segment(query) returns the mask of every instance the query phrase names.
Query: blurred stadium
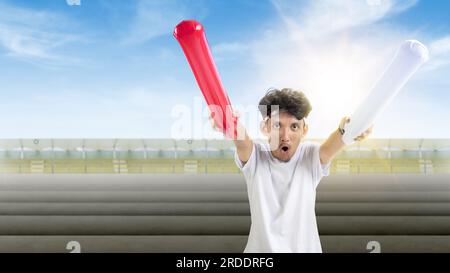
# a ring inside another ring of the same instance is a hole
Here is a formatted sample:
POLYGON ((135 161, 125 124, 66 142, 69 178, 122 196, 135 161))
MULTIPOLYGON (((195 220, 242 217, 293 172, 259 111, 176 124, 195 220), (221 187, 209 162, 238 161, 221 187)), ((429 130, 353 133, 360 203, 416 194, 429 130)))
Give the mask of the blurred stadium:
MULTIPOLYGON (((5 173, 239 173, 238 169, 233 162, 234 146, 231 141, 219 140, 182 140, 160 139, 64 139, 26 139, 22 140, 0 140, 0 172, 5 173)), ((393 173, 433 174, 450 173, 450 140, 440 139, 370 139, 347 148, 333 161, 331 172, 334 174, 393 173)), ((319 138, 307 141, 323 142, 319 138)))
MULTIPOLYGON (((0 141, 0 252, 70 252, 74 243, 81 252, 242 252, 245 246, 251 222, 245 181, 234 163, 234 145, 231 141, 214 140, 127 139, 9 139, 0 141)), ((322 180, 317 193, 316 213, 324 252, 450 252, 450 139, 370 139, 344 149, 332 163, 332 175, 322 180)), ((319 139, 309 139, 318 142, 324 141, 319 139)))

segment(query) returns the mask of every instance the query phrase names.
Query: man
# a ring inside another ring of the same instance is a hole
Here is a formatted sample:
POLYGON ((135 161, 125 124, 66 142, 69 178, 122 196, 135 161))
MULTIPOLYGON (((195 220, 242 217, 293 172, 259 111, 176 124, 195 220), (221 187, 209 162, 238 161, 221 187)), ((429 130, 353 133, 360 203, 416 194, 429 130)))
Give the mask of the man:
MULTIPOLYGON (((250 205, 251 217, 251 228, 247 244, 244 252, 322 252, 316 221, 315 208, 316 189, 322 177, 328 175, 332 158, 346 145, 341 141, 344 123, 349 122, 348 118, 342 119, 338 129, 333 132, 323 144, 301 142, 308 132, 308 126, 306 119, 312 108, 308 100, 303 93, 289 89, 276 90, 272 89, 260 100, 259 108, 264 119, 260 128, 268 139, 268 144, 254 142, 248 135, 242 124, 238 123, 238 139, 234 141, 236 148, 235 161, 245 177, 250 205)), ((367 137, 371 132, 371 128, 355 139, 359 141, 367 137)))

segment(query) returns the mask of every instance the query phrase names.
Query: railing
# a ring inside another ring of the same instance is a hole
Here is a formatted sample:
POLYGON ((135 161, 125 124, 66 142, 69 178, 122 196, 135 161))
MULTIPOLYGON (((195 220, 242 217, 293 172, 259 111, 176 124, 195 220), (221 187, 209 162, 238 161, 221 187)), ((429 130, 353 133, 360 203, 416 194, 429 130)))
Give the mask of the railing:
MULTIPOLYGON (((177 159, 167 158, 153 158, 151 159, 62 159, 55 160, 49 159, 45 160, 39 159, 8 160, 6 159, 0 160, 0 173, 200 173, 240 173, 232 158, 181 158, 177 159)), ((359 174, 382 173, 406 173, 419 174, 450 173, 450 159, 429 159, 425 160, 408 158, 404 159, 356 158, 342 158, 338 157, 332 162, 331 173, 336 174, 359 174)))

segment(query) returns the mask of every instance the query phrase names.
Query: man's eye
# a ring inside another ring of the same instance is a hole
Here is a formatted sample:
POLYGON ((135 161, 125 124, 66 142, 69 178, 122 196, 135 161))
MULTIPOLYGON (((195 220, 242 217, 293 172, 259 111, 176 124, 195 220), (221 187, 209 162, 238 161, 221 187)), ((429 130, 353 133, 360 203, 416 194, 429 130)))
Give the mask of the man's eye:
POLYGON ((292 129, 294 130, 296 130, 300 127, 297 125, 292 125, 292 129))
POLYGON ((273 124, 273 128, 275 129, 279 129, 280 127, 280 125, 278 124, 273 124))

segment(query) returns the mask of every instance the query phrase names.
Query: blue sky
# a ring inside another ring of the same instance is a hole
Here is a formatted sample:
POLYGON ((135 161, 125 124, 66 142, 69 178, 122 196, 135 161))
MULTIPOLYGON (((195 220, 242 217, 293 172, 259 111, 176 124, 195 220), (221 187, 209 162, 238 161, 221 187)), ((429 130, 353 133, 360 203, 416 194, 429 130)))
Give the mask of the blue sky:
POLYGON ((310 119, 310 137, 326 137, 337 125, 342 116, 350 115, 394 54, 403 39, 418 39, 430 47, 431 59, 412 79, 376 123, 373 137, 391 138, 450 138, 450 122, 446 121, 450 113, 450 21, 444 17, 450 10, 450 1, 380 0, 313 0, 295 1, 219 0, 163 1, 81 0, 80 6, 70 6, 63 0, 0 0, 0 115, 0 138, 121 138, 218 137, 208 127, 203 99, 181 49, 172 35, 173 27, 183 19, 195 18, 203 24, 225 87, 234 105, 243 112, 250 112, 246 120, 250 133, 256 136, 256 103, 269 87, 291 87, 303 90, 311 100, 313 108, 310 119), (176 113, 179 108, 190 110, 190 115, 182 117, 201 124, 190 126, 181 133, 174 133, 174 125, 181 122, 176 113))

